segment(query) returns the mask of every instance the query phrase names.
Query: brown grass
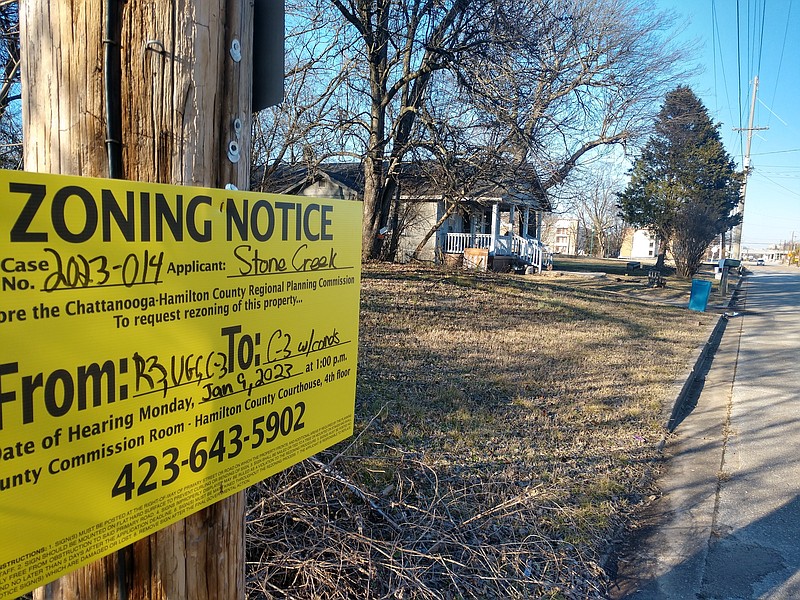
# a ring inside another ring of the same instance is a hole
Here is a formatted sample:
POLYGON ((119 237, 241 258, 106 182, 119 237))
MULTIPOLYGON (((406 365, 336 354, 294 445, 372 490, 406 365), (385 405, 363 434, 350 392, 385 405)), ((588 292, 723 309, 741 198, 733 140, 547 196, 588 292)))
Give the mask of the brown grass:
POLYGON ((630 521, 637 505, 650 493, 658 456, 655 446, 663 435, 664 407, 675 380, 709 332, 712 316, 636 297, 633 290, 612 289, 619 281, 443 272, 438 270, 380 266, 365 268, 362 289, 361 330, 355 438, 251 488, 248 521, 248 586, 250 598, 603 598, 606 584, 601 560, 619 529, 630 521))

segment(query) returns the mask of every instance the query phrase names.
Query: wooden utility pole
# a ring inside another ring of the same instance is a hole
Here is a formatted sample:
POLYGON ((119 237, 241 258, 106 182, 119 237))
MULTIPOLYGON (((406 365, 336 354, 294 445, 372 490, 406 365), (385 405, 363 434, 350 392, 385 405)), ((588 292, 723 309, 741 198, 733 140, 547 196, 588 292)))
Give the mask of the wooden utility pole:
MULTIPOLYGON (((750 164, 750 155, 753 131, 767 129, 767 127, 754 127, 754 122, 755 106, 759 81, 757 75, 753 82, 753 87, 749 117, 748 126, 745 130, 748 132, 745 153, 743 159, 743 169, 744 177, 740 193, 740 200, 735 210, 735 214, 739 214, 743 217, 745 205, 747 181, 749 176, 750 164)), ((741 241, 743 224, 741 223, 733 228, 731 240, 731 247, 730 256, 735 259, 741 259, 741 241)), ((743 129, 734 128, 734 131, 743 131, 743 129)))
MULTIPOLYGON (((140 0, 86 0, 68 3, 30 0, 20 3, 25 170, 102 177, 118 177, 139 181, 245 189, 249 187, 251 113, 252 2, 248 0, 197 0, 181 3, 140 0)), ((240 492, 128 547, 35 591, 34 599, 129 600, 147 599, 238 600, 244 597, 244 492, 240 492)))

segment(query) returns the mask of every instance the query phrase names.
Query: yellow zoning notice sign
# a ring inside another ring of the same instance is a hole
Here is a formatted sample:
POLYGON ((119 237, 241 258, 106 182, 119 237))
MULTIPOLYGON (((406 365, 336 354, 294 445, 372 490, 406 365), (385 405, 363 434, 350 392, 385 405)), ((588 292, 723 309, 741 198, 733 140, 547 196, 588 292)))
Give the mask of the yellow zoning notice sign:
POLYGON ((358 345, 361 203, 7 171, 0 171, 0 466, 0 599, 16 596, 128 544, 267 477, 352 434, 358 345))

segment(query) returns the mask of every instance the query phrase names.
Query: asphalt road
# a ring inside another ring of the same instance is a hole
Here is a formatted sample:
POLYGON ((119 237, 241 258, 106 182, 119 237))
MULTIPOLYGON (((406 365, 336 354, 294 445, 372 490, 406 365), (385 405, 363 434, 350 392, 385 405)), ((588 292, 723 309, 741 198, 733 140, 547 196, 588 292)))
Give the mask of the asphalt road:
POLYGON ((650 506, 643 526, 619 556, 617 580, 610 597, 637 600, 677 600, 800 599, 800 270, 774 267, 752 267, 753 274, 744 280, 738 300, 704 380, 695 387, 694 402, 666 446, 666 471, 659 484, 664 494, 650 506))

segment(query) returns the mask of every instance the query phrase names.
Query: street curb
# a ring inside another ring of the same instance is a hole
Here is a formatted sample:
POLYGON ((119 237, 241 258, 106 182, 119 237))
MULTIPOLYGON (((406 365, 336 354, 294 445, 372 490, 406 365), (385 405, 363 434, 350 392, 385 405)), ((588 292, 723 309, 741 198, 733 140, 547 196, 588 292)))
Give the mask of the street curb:
MULTIPOLYGON (((689 370, 676 380, 675 386, 678 390, 671 410, 665 424, 666 433, 672 433, 677 426, 676 421, 683 412, 685 408, 692 389, 697 382, 703 380, 706 363, 716 350, 727 326, 728 320, 728 315, 724 313, 719 315, 708 339, 703 346, 696 351, 694 360, 689 370)), ((740 276, 727 304, 727 308, 731 308, 736 304, 738 293, 746 276, 740 276)), ((658 452, 663 451, 666 441, 666 434, 657 445, 658 452)))
MULTIPOLYGON (((704 381, 710 361, 717 349, 727 326, 729 319, 724 309, 730 309, 736 304, 744 276, 740 276, 728 302, 723 306, 723 311, 717 318, 706 342, 700 347, 695 350, 694 357, 690 367, 675 379, 673 388, 675 392, 675 399, 670 410, 668 403, 665 403, 663 413, 665 433, 655 447, 658 452, 663 453, 667 440, 667 436, 674 431, 679 423, 678 418, 686 416, 688 407, 694 399, 695 386, 699 382, 704 381)), ((599 558, 599 563, 604 572, 610 576, 610 586, 608 592, 615 583, 617 578, 617 560, 620 549, 624 547, 623 539, 627 537, 623 532, 626 526, 622 524, 612 538, 614 540, 604 554, 599 558)))

